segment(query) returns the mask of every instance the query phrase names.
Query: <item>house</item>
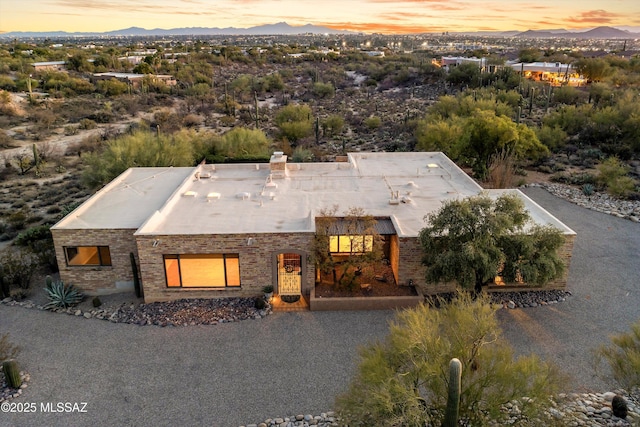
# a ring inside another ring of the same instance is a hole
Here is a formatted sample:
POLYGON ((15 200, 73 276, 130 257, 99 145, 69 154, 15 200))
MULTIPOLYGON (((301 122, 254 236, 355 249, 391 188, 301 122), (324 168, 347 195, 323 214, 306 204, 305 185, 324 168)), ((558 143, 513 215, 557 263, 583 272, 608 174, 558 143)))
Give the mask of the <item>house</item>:
POLYGON ((153 81, 160 81, 169 86, 174 86, 177 84, 177 80, 173 76, 169 75, 140 74, 134 73, 105 72, 103 72, 105 73, 94 73, 91 80, 94 83, 101 80, 106 80, 115 79, 128 84, 134 89, 137 89, 141 87, 145 78, 149 78, 153 81))
MULTIPOLYGON (((337 205, 335 236, 331 235, 330 251, 333 256, 344 255, 344 246, 360 238, 365 252, 370 236, 350 236, 341 223, 341 213, 355 206, 377 219, 376 229, 384 241, 384 260, 398 285, 414 284, 424 295, 454 290, 453 284, 429 284, 425 282, 418 233, 424 226, 424 215, 440 208, 442 201, 480 194, 484 190, 442 153, 350 153, 338 162, 316 163, 288 163, 286 155, 276 151, 268 164, 204 164, 194 167, 130 168, 51 228, 61 278, 90 294, 132 291, 134 278, 130 253, 134 256, 146 302, 174 300, 183 298, 250 297, 259 295, 263 286, 273 285, 276 294, 310 297, 320 276, 314 263, 313 246, 317 221, 323 212, 337 205)), ((554 225, 565 234, 562 256, 569 262, 575 233, 518 190, 490 190, 494 196, 510 191, 520 196, 536 223, 554 225)), ((547 286, 556 289, 566 287, 566 275, 547 286)))
POLYGON ((553 86, 560 86, 564 84, 571 86, 584 86, 587 82, 585 78, 579 74, 571 64, 565 64, 557 62, 552 63, 542 62, 525 63, 517 62, 508 62, 507 65, 511 67, 515 72, 520 74, 525 78, 536 81, 547 82, 553 86))
POLYGON ((66 61, 49 61, 47 62, 35 62, 30 64, 34 69, 35 72, 50 71, 66 71, 66 61))

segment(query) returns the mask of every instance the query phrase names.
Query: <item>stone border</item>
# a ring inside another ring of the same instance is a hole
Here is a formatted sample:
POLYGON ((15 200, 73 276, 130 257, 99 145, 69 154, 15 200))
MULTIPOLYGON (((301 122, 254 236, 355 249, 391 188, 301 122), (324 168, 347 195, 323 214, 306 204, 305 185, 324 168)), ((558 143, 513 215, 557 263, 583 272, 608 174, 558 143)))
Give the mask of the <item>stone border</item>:
POLYGON ((531 183, 522 187, 541 187, 557 197, 561 198, 582 207, 599 212, 630 220, 637 223, 640 222, 640 201, 636 200, 623 200, 614 198, 607 194, 602 192, 595 192, 590 196, 585 196, 580 187, 557 183, 531 183))
POLYGON ((0 382, 0 403, 5 402, 18 397, 22 395, 24 389, 26 389, 31 378, 29 374, 24 371, 20 371, 20 374, 22 381, 20 388, 16 389, 9 387, 7 383, 4 375, 0 369, 0 378, 2 379, 0 382))

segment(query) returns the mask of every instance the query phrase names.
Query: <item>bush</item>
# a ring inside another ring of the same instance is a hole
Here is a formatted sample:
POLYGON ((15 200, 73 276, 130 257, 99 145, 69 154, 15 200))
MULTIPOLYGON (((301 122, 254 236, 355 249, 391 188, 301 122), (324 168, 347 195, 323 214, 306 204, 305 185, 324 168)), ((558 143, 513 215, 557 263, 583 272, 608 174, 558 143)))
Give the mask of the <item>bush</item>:
POLYGON ((625 389, 630 390, 631 388, 640 386, 640 320, 631 326, 631 332, 619 334, 611 337, 611 344, 600 346, 596 352, 596 354, 600 361, 605 361, 609 366, 614 379, 625 389))
POLYGON ((31 280, 38 263, 33 254, 24 250, 6 250, 0 254, 0 265, 2 269, 3 278, 6 283, 10 285, 14 285, 24 290, 29 289, 31 280))
POLYGON ((256 298, 255 301, 255 308, 258 310, 262 310, 266 307, 266 303, 263 298, 256 298))
POLYGON ((373 130, 379 128, 381 125, 381 120, 379 117, 373 116, 372 117, 368 117, 364 122, 365 125, 368 129, 373 130))
POLYGON ((634 192, 636 183, 631 177, 627 176, 628 167, 615 157, 610 157, 597 166, 599 174, 598 177, 598 181, 604 185, 609 193, 617 197, 626 197, 634 192))
POLYGON ((385 341, 372 344, 361 350, 358 371, 347 392, 339 396, 336 403, 343 423, 350 426, 406 426, 441 425, 445 411, 449 376, 447 367, 451 358, 458 358, 463 364, 460 403, 460 418, 466 420, 466 425, 505 425, 508 415, 502 412, 501 405, 518 399, 518 406, 524 417, 540 416, 548 406, 550 396, 558 390, 563 380, 555 367, 542 361, 536 356, 514 356, 513 350, 503 338, 492 306, 485 295, 474 300, 469 294, 459 294, 454 302, 438 301, 442 308, 438 309, 425 304, 416 308, 399 312, 390 327, 390 334, 385 341))

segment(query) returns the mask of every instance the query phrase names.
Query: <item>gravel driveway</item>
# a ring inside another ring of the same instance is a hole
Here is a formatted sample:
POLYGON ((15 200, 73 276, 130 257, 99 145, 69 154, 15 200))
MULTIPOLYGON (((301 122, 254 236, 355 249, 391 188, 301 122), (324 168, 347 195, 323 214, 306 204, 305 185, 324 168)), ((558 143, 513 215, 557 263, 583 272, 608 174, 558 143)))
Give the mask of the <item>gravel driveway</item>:
MULTIPOLYGON (((317 414, 331 408, 334 396, 345 388, 354 371, 357 346, 385 336, 392 313, 383 311, 353 312, 276 313, 264 319, 217 325, 180 328, 139 327, 127 324, 117 324, 2 305, 0 309, 0 332, 10 331, 12 340, 24 348, 19 360, 32 377, 29 387, 17 402, 36 404, 37 412, 32 414, 0 414, 0 426, 137 426, 198 425, 234 427, 272 417, 306 413, 317 414), (40 412, 41 402, 87 402, 86 413, 57 414, 40 412)), ((591 388, 602 391, 612 386, 593 376, 590 361, 590 350, 606 340, 610 333, 628 330, 631 323, 640 318, 639 268, 640 252, 640 225, 580 208, 559 199, 538 188, 530 188, 525 192, 578 232, 570 274, 570 289, 574 294, 566 302, 548 307, 499 311, 499 315, 507 336, 521 353, 536 352, 553 360, 574 377, 576 390, 591 388)))
POLYGON ((598 378, 593 371, 592 350, 602 343, 608 343, 611 334, 630 331, 630 325, 640 319, 640 224, 627 220, 581 208, 554 196, 539 187, 526 188, 525 193, 557 217, 577 233, 571 264, 568 289, 574 295, 561 304, 531 309, 499 311, 499 318, 506 336, 518 351, 526 354, 535 352, 544 358, 553 361, 573 378, 572 386, 575 391, 590 389, 604 391, 613 388, 614 384, 609 381, 598 378))

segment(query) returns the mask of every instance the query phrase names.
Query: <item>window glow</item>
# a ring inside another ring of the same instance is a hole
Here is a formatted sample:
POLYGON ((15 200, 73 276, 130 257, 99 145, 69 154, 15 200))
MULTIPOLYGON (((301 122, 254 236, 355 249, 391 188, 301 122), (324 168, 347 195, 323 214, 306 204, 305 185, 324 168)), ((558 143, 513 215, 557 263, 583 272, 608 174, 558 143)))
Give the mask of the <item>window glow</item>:
POLYGON ((338 236, 330 236, 329 241, 329 251, 332 253, 358 253, 371 252, 373 249, 373 235, 340 235, 338 236))
POLYGON ((219 288, 240 286, 239 258, 237 254, 186 254, 182 255, 165 255, 164 258, 167 287, 199 288, 204 287, 219 288))
POLYGON ((111 266, 111 258, 109 248, 108 246, 75 246, 73 247, 66 247, 64 248, 66 260, 68 266, 111 266))

